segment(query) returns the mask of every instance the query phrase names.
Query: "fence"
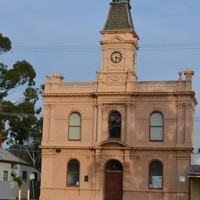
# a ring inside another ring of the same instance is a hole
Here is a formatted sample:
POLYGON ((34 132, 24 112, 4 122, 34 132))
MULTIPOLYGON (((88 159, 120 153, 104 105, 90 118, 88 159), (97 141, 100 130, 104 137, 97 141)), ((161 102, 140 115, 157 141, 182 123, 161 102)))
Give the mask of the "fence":
POLYGON ((17 199, 19 190, 21 190, 21 199, 27 199, 27 195, 29 188, 30 190, 32 199, 33 193, 34 193, 34 198, 37 199, 39 198, 39 192, 40 182, 33 181, 34 187, 34 192, 33 192, 32 188, 33 190, 32 184, 31 186, 29 182, 23 182, 23 183, 20 189, 17 182, 9 181, 0 181, 0 200, 4 200, 17 199))

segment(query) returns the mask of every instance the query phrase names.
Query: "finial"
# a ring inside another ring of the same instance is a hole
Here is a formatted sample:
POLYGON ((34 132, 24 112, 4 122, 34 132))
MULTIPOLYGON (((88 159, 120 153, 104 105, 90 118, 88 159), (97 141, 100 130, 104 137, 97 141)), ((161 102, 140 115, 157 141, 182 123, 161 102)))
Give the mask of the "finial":
POLYGON ((179 76, 179 80, 182 80, 182 72, 180 71, 178 72, 179 76))

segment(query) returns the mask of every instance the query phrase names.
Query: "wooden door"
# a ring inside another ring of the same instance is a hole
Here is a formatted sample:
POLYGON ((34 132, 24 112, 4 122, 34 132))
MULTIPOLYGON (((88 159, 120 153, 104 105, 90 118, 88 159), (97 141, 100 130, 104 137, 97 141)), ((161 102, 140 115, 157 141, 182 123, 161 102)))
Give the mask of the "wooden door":
POLYGON ((114 168, 116 169, 112 169, 108 168, 110 169, 106 169, 105 174, 105 196, 104 200, 122 200, 123 186, 123 172, 120 167, 120 169, 114 168))

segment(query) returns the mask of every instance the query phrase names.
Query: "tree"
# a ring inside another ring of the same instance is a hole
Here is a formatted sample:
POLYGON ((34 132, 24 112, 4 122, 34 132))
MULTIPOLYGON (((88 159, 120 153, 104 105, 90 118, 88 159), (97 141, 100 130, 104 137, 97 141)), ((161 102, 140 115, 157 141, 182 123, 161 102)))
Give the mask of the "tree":
POLYGON ((33 166, 40 170, 41 166, 41 151, 39 147, 39 146, 41 142, 42 136, 43 119, 42 117, 38 119, 37 122, 34 127, 34 132, 33 130, 29 136, 29 137, 24 145, 15 144, 15 143, 9 147, 9 149, 12 153, 29 163, 32 163, 33 166))
POLYGON ((11 50, 11 42, 9 38, 7 37, 3 37, 3 36, 0 32, 0 55, 4 53, 6 53, 6 52, 11 50))
MULTIPOLYGON (((35 81, 36 73, 32 65, 26 61, 22 60, 15 63, 12 68, 8 68, 8 66, 0 62, 0 134, 2 134, 7 144, 10 145, 10 149, 13 147, 20 149, 23 145, 23 149, 26 145, 26 149, 38 147, 41 140, 42 129, 41 126, 42 126, 41 119, 36 116, 41 112, 41 108, 36 108, 36 103, 39 98, 40 89, 35 87, 35 81), (17 88, 24 89, 23 96, 15 102, 9 100, 9 95, 17 90, 17 88)), ((4 36, 0 32, 0 55, 7 52, 11 50, 11 42, 9 38, 4 36)))

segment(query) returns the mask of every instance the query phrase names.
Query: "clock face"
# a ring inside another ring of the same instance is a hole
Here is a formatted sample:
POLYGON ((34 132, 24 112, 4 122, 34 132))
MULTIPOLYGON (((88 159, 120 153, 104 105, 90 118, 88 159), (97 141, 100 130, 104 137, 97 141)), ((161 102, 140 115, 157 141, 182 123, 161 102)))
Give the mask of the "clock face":
POLYGON ((122 56, 121 52, 117 51, 115 51, 111 54, 110 58, 113 63, 118 63, 122 60, 122 56))

